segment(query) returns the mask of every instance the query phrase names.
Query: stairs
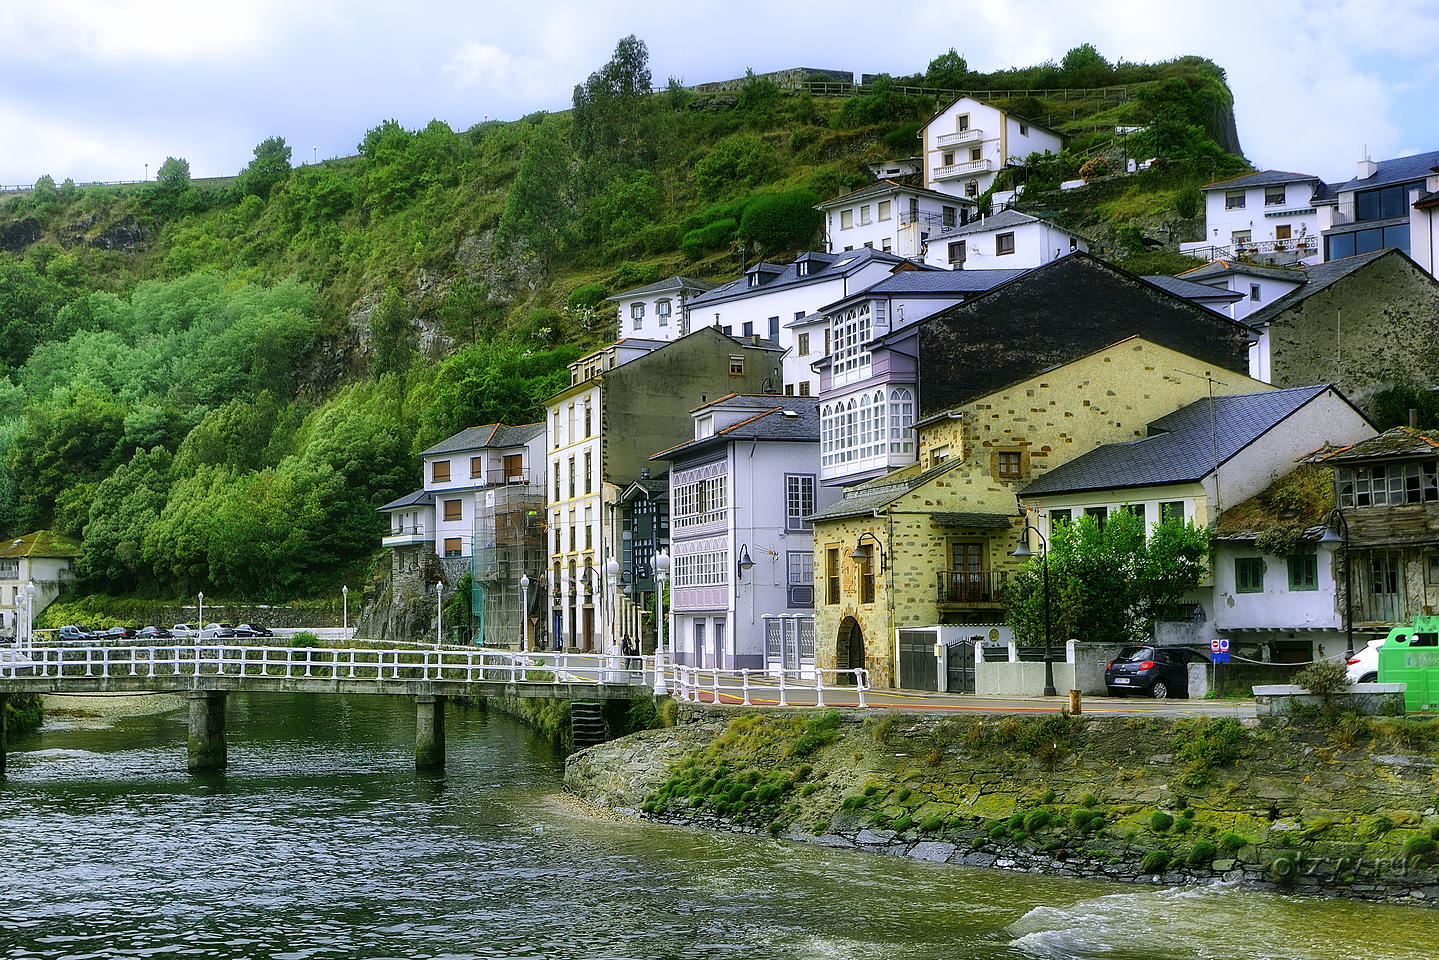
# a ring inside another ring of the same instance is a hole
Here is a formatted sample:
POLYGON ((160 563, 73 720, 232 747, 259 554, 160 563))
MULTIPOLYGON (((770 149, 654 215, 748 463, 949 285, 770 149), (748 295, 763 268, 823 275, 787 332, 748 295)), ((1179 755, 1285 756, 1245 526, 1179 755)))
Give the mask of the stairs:
POLYGON ((607 726, 603 715, 601 702, 575 701, 571 703, 571 721, 573 746, 577 751, 607 741, 609 737, 607 726))

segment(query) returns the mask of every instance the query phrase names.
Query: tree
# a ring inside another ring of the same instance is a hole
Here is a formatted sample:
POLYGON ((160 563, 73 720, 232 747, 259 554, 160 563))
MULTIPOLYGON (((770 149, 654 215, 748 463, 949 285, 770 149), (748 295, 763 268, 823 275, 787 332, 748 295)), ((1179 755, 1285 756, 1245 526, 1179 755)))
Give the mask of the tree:
POLYGON ((1067 82, 1072 86, 1097 86, 1108 82, 1112 77, 1113 68, 1092 44, 1085 43, 1068 51, 1062 59, 1060 66, 1067 82))
POLYGON ((957 53, 953 47, 946 53, 942 54, 930 61, 924 77, 926 86, 952 90, 963 89, 969 78, 969 70, 966 59, 957 53))
POLYGON ((582 156, 599 154, 617 162, 635 158, 640 148, 640 122, 644 101, 651 92, 652 80, 648 64, 648 50, 644 42, 631 34, 619 41, 610 60, 583 83, 574 87, 572 141, 575 151, 582 156))
POLYGON ((263 141, 254 148, 252 160, 239 177, 239 189, 244 193, 266 198, 275 186, 284 181, 291 174, 291 149, 282 137, 271 137, 263 141))
MULTIPOLYGON (((1111 643, 1143 642, 1152 639, 1156 621, 1173 617, 1184 594, 1196 587, 1207 570, 1209 531, 1191 523, 1169 520, 1145 530, 1145 519, 1121 508, 1102 523, 1090 516, 1053 528, 1047 561, 1049 588, 1049 638, 1056 643, 1072 638, 1111 643)), ((1025 643, 1043 643, 1045 636, 1044 560, 1035 556, 1012 579, 1005 593, 1006 620, 1025 643)))
POLYGON ((156 179, 159 188, 169 193, 178 193, 190 186, 191 177, 190 166, 187 160, 181 158, 167 157, 157 170, 156 179))
POLYGON ((570 210, 563 195, 568 173, 568 160, 553 125, 547 122, 534 133, 525 148, 515 177, 506 196, 506 203, 496 233, 496 246, 505 253, 521 242, 543 259, 551 259, 560 249, 570 210))
POLYGON ((823 215, 814 208, 819 199, 809 190, 796 190, 758 197, 747 204, 740 219, 738 233, 741 239, 754 243, 767 253, 803 247, 810 242, 822 223, 823 215))
POLYGON ((414 344, 410 334, 411 317, 398 287, 391 285, 386 294, 370 314, 369 324, 372 349, 371 368, 376 377, 391 373, 401 373, 408 369, 413 359, 414 344))

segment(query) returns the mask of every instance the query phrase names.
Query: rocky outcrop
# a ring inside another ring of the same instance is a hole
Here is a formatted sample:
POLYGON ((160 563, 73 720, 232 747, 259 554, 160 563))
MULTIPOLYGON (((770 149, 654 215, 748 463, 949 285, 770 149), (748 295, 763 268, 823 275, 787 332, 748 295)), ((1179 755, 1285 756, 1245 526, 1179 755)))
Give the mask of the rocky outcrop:
POLYGON ((42 225, 35 218, 22 218, 0 225, 0 251, 16 253, 22 252, 25 248, 41 239, 43 235, 42 225))
POLYGON ((91 242, 96 247, 106 250, 120 250, 132 252, 143 250, 152 235, 151 229, 134 217, 127 217, 104 230, 91 242))

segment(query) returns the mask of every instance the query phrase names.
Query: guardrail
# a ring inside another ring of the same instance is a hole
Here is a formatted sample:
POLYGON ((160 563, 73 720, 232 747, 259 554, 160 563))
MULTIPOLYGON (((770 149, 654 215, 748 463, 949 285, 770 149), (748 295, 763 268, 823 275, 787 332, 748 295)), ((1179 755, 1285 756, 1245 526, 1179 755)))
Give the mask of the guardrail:
POLYGON ((783 707, 802 705, 789 703, 790 695, 813 694, 816 707, 825 707, 825 693, 855 692, 860 709, 867 707, 865 692, 870 689, 868 670, 862 668, 838 670, 807 668, 803 670, 730 670, 672 665, 671 691, 675 698, 692 702, 724 703, 727 696, 730 703, 753 706, 757 697, 768 702, 771 696, 776 697, 773 705, 783 707), (832 676, 833 681, 826 686, 825 674, 832 676))

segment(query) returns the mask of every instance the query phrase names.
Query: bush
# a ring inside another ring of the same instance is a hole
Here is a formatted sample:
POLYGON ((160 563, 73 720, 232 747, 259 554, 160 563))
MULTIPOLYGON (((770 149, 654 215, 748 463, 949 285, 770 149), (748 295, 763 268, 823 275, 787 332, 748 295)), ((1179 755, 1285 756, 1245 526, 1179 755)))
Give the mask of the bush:
POLYGON ((1416 836, 1408 839, 1402 849, 1403 855, 1406 859, 1419 858, 1427 860, 1432 859, 1436 851, 1436 842, 1428 836, 1416 836))
POLYGON ((1187 219, 1194 218, 1204 209, 1204 194, 1197 186, 1190 186, 1176 191, 1175 200, 1175 208, 1180 217, 1187 219))
POLYGON ((1227 832, 1220 837, 1218 842, 1219 848, 1228 853, 1235 853, 1247 846, 1251 845, 1252 841, 1248 838, 1242 835, 1232 832, 1227 832))
POLYGON ((708 198, 718 198, 740 192, 768 180, 778 169, 777 159, 768 145, 757 137, 747 134, 735 134, 720 140, 711 151, 694 165, 694 180, 700 194, 708 198))
POLYGON ((1163 811, 1156 811, 1151 815, 1150 822, 1150 826, 1153 831, 1157 833, 1161 833, 1167 831, 1174 823, 1173 817, 1169 814, 1163 811))
POLYGON ((320 642, 318 636, 314 633, 310 631, 300 631, 292 635, 291 640, 291 646, 297 648, 318 646, 320 642))
POLYGON ((797 190, 757 197, 746 205, 738 225, 738 234, 741 239, 755 243, 765 250, 772 251, 791 249, 807 246, 822 224, 823 215, 814 208, 819 201, 815 194, 807 190, 797 190))
POLYGON ((690 260, 700 260, 704 254, 727 247, 738 231, 739 223, 733 219, 722 219, 702 227, 691 230, 684 235, 680 247, 685 257, 690 260))
POLYGON ((787 755, 796 758, 806 758, 819 748, 839 739, 840 714, 836 711, 828 711, 818 716, 807 720, 802 731, 790 744, 787 750, 787 755))
POLYGON ((1024 819, 1024 826, 1028 833, 1036 833, 1058 820, 1057 816, 1049 810, 1044 808, 1040 808, 1030 812, 1024 819))
POLYGON ((608 295, 606 287, 601 283, 596 282, 583 285, 575 289, 568 297, 567 304, 572 310, 582 310, 596 307, 603 302, 608 295))
POLYGON ((920 830, 927 833, 932 833, 938 831, 944 824, 944 818, 936 815, 925 818, 919 825, 920 830))
POLYGON ((1347 692, 1352 684, 1347 675, 1347 668, 1344 660, 1326 660, 1312 664, 1295 674, 1293 682, 1324 701, 1326 706, 1334 696, 1347 692))
POLYGON ((1172 856, 1168 850, 1156 849, 1145 854, 1140 863, 1141 872, 1152 874, 1162 873, 1172 860, 1172 856))
POLYGON ((884 136, 883 141, 892 151, 901 156, 908 156, 917 152, 919 148, 918 135, 924 124, 918 122, 912 122, 902 126, 884 136))
POLYGON ((1196 866, 1211 862, 1215 857, 1217 849, 1214 843, 1206 839, 1197 840, 1190 848, 1185 859, 1189 865, 1196 866))

